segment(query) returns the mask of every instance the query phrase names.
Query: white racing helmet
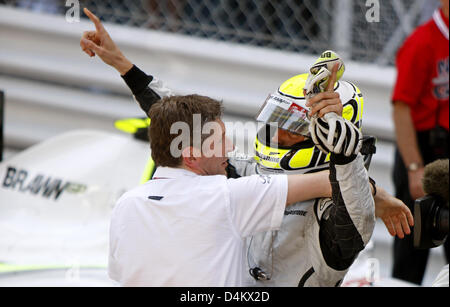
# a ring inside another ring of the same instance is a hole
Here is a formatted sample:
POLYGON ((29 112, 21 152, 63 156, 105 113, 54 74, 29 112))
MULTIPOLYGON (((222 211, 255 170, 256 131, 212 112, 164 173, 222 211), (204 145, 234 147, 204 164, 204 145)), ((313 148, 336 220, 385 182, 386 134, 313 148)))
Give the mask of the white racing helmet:
POLYGON ((298 134, 306 136, 310 135, 309 129, 310 119, 308 115, 309 109, 306 105, 306 101, 303 89, 306 93, 306 98, 310 99, 317 94, 324 91, 327 86, 334 65, 339 63, 336 80, 340 79, 345 71, 345 67, 343 62, 337 53, 328 50, 323 52, 310 69, 310 74, 299 75, 284 82, 277 92, 270 94, 266 99, 256 117, 257 121, 266 123, 285 130, 298 134))
MULTIPOLYGON (((328 167, 330 155, 326 155, 317 148, 310 138, 293 146, 287 147, 272 143, 272 137, 277 129, 270 129, 276 122, 276 128, 284 129, 298 134, 307 135, 309 120, 302 108, 306 109, 305 105, 306 101, 303 91, 309 74, 302 74, 293 77, 287 80, 279 87, 278 91, 269 96, 266 100, 257 117, 261 121, 268 124, 258 132, 255 142, 255 159, 260 166, 268 169, 281 171, 286 170, 290 171, 294 170, 302 173, 328 167), (300 119, 300 123, 293 123, 294 118, 300 119), (289 111, 296 108, 295 112, 289 111)), ((343 104, 343 117, 351 122, 361 129, 363 108, 363 96, 360 90, 352 83, 345 81, 339 81, 335 83, 334 90, 338 93, 343 104)))

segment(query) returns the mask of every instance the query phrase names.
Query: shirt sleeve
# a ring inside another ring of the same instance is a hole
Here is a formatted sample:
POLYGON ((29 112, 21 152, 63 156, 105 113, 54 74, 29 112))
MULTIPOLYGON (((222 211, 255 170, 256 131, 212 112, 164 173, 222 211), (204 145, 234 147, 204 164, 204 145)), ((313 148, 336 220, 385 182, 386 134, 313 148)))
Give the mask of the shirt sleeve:
POLYGON ((287 199, 288 183, 286 175, 275 175, 271 176, 263 175, 255 175, 234 179, 228 179, 227 182, 230 194, 230 211, 231 219, 238 232, 241 237, 246 237, 264 231, 279 229, 282 221, 287 199))
POLYGON ((422 29, 418 29, 418 31, 414 32, 405 42, 398 52, 396 60, 397 72, 397 78, 393 93, 392 102, 401 101, 411 106, 411 107, 417 104, 420 100, 420 98, 428 85, 433 66, 429 61, 433 61, 430 57, 431 53, 426 38, 422 33, 422 29))

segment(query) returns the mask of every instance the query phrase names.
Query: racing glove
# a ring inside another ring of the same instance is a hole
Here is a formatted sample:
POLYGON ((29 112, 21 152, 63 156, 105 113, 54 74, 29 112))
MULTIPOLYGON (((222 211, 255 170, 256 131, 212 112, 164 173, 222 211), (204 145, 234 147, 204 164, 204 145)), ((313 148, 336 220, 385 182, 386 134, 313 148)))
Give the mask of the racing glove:
POLYGON ((323 52, 310 69, 310 72, 307 79, 305 83, 306 99, 308 100, 310 99, 319 93, 325 91, 328 85, 329 79, 332 73, 331 72, 335 64, 339 62, 339 67, 336 80, 337 81, 341 78, 345 70, 345 66, 342 60, 338 54, 330 50, 326 50, 328 51, 323 52))
POLYGON ((313 141, 321 151, 327 154, 331 152, 337 155, 341 155, 347 157, 355 156, 360 150, 362 146, 362 135, 358 128, 351 122, 331 112, 326 114, 321 118, 312 118, 309 130, 313 141))

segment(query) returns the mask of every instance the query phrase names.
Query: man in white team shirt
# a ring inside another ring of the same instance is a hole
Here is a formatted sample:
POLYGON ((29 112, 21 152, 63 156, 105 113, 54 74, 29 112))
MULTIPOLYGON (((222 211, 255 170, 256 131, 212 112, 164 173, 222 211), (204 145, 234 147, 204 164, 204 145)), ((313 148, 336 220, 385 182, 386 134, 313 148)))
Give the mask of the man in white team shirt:
MULTIPOLYGON (((124 286, 242 286, 246 272, 246 238, 255 234, 280 228, 286 206, 300 201, 332 195, 328 172, 300 175, 275 175, 271 176, 257 175, 235 179, 226 179, 227 153, 233 150, 233 146, 225 136, 225 127, 220 118, 222 110, 220 103, 205 96, 191 95, 166 97, 151 107, 149 112, 152 122, 149 131, 153 159, 158 167, 152 180, 128 192, 121 197, 113 210, 110 229, 109 276, 124 286), (214 124, 213 133, 201 137, 200 145, 195 143, 195 113, 201 117, 201 132, 207 125, 214 124), (184 122, 191 128, 188 135, 170 133, 173 124, 184 122), (181 140, 175 146, 181 156, 173 156, 174 142, 181 140)), ((355 175, 346 185, 358 187, 358 193, 365 196, 364 204, 373 207, 370 184, 357 145, 348 141, 344 148, 332 152, 332 157, 343 158, 344 164, 336 166, 337 174, 351 172, 355 175), (345 157, 344 152, 351 153, 350 157, 345 157)), ((374 219, 374 210, 368 210, 370 216, 361 218, 374 219)), ((351 135, 344 129, 343 134, 351 135)))

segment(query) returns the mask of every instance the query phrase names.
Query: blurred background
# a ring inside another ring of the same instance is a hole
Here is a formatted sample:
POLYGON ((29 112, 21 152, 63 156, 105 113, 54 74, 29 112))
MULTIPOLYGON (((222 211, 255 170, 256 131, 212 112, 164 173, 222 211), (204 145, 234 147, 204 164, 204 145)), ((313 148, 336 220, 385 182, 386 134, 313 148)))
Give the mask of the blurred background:
MULTIPOLYGON (((382 0, 378 1, 354 0, 283 0, 148 0, 110 1, 0 0, 0 90, 5 92, 4 139, 6 159, 35 144, 64 132, 82 128, 95 129, 120 134, 112 125, 116 119, 143 115, 117 72, 96 58, 92 59, 82 53, 78 42, 83 32, 94 28, 81 11, 84 6, 101 18, 110 34, 128 58, 146 72, 163 80, 178 94, 197 93, 221 99, 225 107, 225 121, 245 123, 252 120, 266 96, 291 76, 306 72, 321 52, 328 49, 336 50, 343 58, 347 68, 343 78, 358 85, 365 97, 363 131, 378 138, 378 147, 370 172, 377 182, 393 194, 391 175, 394 153, 394 135, 390 99, 395 78, 395 55, 407 35, 416 27, 430 18, 439 0, 382 0)), ((377 224, 374 237, 374 256, 381 260, 382 276, 389 276, 391 269, 391 238, 382 224, 377 224)), ((441 248, 431 252, 424 284, 429 285, 444 264, 441 248)), ((252 133, 240 130, 228 132, 238 139, 253 141, 252 133)))

